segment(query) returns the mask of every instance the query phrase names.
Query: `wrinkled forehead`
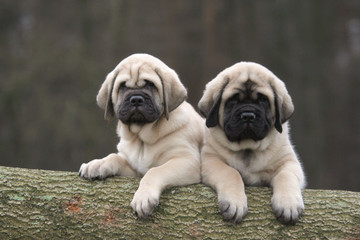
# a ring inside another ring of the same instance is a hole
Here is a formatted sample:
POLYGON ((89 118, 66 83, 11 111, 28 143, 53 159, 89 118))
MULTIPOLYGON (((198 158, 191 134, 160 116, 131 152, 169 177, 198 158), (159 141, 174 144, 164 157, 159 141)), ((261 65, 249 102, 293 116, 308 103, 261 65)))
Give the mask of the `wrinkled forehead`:
POLYGON ((119 65, 116 70, 118 71, 117 77, 116 77, 114 85, 114 89, 117 89, 124 81, 127 88, 140 88, 144 86, 147 80, 151 82, 159 89, 161 88, 161 82, 160 78, 155 71, 155 65, 148 62, 140 61, 133 61, 135 62, 124 63, 119 65))
POLYGON ((240 72, 234 72, 229 74, 228 77, 229 81, 228 85, 225 89, 223 95, 223 99, 228 99, 235 94, 239 94, 241 100, 248 97, 252 99, 257 99, 259 93, 264 95, 271 99, 273 96, 273 92, 269 82, 268 77, 262 73, 255 72, 249 71, 242 71, 240 72))

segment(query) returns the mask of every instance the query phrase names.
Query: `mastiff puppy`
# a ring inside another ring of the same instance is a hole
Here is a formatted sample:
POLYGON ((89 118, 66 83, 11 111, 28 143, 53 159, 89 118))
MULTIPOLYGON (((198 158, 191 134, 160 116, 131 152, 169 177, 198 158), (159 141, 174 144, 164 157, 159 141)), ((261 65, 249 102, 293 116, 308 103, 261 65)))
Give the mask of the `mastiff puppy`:
POLYGON ((130 176, 142 176, 139 187, 134 196, 131 205, 139 217, 146 217, 151 214, 154 208, 158 205, 161 192, 167 187, 191 184, 200 182, 200 149, 203 145, 204 131, 204 121, 196 112, 190 104, 186 102, 187 92, 175 72, 157 58, 146 54, 135 54, 126 58, 111 72, 107 76, 97 96, 97 102, 100 107, 105 110, 105 118, 110 119, 114 117, 118 119, 117 131, 120 141, 117 146, 118 153, 113 153, 101 159, 96 159, 81 165, 79 172, 80 176, 87 179, 102 179, 113 175, 130 176))
POLYGON ((272 206, 276 217, 285 223, 296 223, 304 209, 304 205, 301 192, 305 184, 303 171, 300 163, 289 139, 289 129, 287 120, 291 117, 294 110, 294 106, 283 82, 270 71, 259 64, 248 62, 240 62, 226 69, 217 75, 217 77, 208 83, 198 106, 201 112, 206 118, 206 125, 208 129, 204 146, 201 153, 202 163, 201 167, 202 181, 216 190, 218 196, 219 208, 225 219, 237 222, 241 221, 247 213, 247 199, 244 189, 244 185, 270 185, 273 189, 272 206))

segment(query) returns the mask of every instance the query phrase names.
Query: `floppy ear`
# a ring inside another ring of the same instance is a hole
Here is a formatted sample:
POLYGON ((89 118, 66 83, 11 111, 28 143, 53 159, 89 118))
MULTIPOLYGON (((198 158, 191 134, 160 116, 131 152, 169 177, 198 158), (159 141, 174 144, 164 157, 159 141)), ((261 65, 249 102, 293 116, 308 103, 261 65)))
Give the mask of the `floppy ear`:
POLYGON ((118 73, 117 71, 112 71, 112 72, 108 74, 100 89, 96 99, 97 99, 97 103, 100 108, 105 110, 104 118, 107 120, 111 120, 114 116, 115 115, 114 110, 114 108, 112 100, 112 93, 113 89, 114 81, 118 73))
POLYGON ((169 113, 175 109, 182 103, 186 100, 187 96, 187 91, 180 81, 176 73, 172 70, 162 70, 159 68, 155 68, 155 71, 159 77, 162 85, 163 96, 164 112, 165 116, 168 121, 169 117, 169 113))
POLYGON ((282 96, 279 96, 277 92, 278 92, 274 86, 271 86, 274 94, 275 115, 275 127, 280 134, 282 131, 282 124, 289 120, 294 111, 294 106, 292 102, 292 100, 285 87, 286 86, 283 86, 280 92, 283 92, 282 96))
POLYGON ((225 88, 229 82, 229 78, 227 78, 224 82, 222 78, 216 78, 210 82, 206 87, 206 89, 203 96, 199 102, 198 107, 200 111, 201 114, 205 117, 206 117, 206 124, 207 128, 214 127, 218 124, 219 116, 219 111, 221 103, 223 92, 225 88), (222 85, 222 86, 218 84, 220 80, 222 85), (218 87, 220 87, 220 91, 219 92, 218 87))
POLYGON ((210 110, 206 118, 206 126, 209 128, 214 127, 218 124, 219 116, 219 110, 221 102, 222 94, 219 94, 215 102, 215 103, 210 110))
POLYGON ((275 128, 276 128, 278 132, 282 133, 282 125, 280 113, 280 107, 278 102, 276 93, 274 91, 274 97, 275 113, 275 128))

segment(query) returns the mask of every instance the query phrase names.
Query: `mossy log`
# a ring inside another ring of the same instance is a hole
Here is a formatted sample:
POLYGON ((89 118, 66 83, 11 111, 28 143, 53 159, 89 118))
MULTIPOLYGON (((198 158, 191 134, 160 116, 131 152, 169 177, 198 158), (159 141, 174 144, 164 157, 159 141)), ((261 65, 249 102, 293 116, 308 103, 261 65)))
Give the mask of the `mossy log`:
POLYGON ((239 224, 224 221, 218 211, 216 194, 209 187, 199 184, 183 187, 175 187, 167 190, 162 194, 159 205, 151 217, 139 220, 129 205, 139 183, 139 179, 133 178, 115 177, 100 181, 88 181, 78 177, 77 173, 0 167, 0 239, 360 239, 360 192, 320 190, 305 190, 303 194, 306 208, 303 216, 297 224, 288 226, 282 224, 275 219, 270 202, 272 192, 271 188, 250 187, 246 188, 249 210, 247 217, 239 224))

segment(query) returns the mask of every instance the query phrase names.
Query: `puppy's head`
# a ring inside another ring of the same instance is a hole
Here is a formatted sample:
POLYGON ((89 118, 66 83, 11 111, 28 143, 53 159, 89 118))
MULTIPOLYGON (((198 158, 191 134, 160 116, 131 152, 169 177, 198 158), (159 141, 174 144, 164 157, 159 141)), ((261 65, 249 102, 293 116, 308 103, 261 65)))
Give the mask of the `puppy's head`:
POLYGON ((100 107, 105 110, 105 119, 111 119, 115 116, 125 124, 131 124, 133 123, 142 125, 147 123, 151 123, 165 116, 168 120, 170 112, 177 108, 187 97, 187 92, 185 88, 181 83, 175 71, 170 68, 157 58, 147 54, 133 54, 119 63, 113 71, 108 74, 97 96, 97 102, 100 107))
POLYGON ((278 132, 282 133, 282 124, 290 118, 294 110, 293 104, 283 82, 279 79, 270 71, 259 64, 247 62, 241 62, 230 67, 219 73, 217 77, 208 83, 198 106, 201 112, 206 119, 206 123, 207 127, 218 127, 222 128, 228 140, 232 142, 239 142, 246 139, 251 139, 255 141, 259 141, 265 138, 274 127, 278 132))

